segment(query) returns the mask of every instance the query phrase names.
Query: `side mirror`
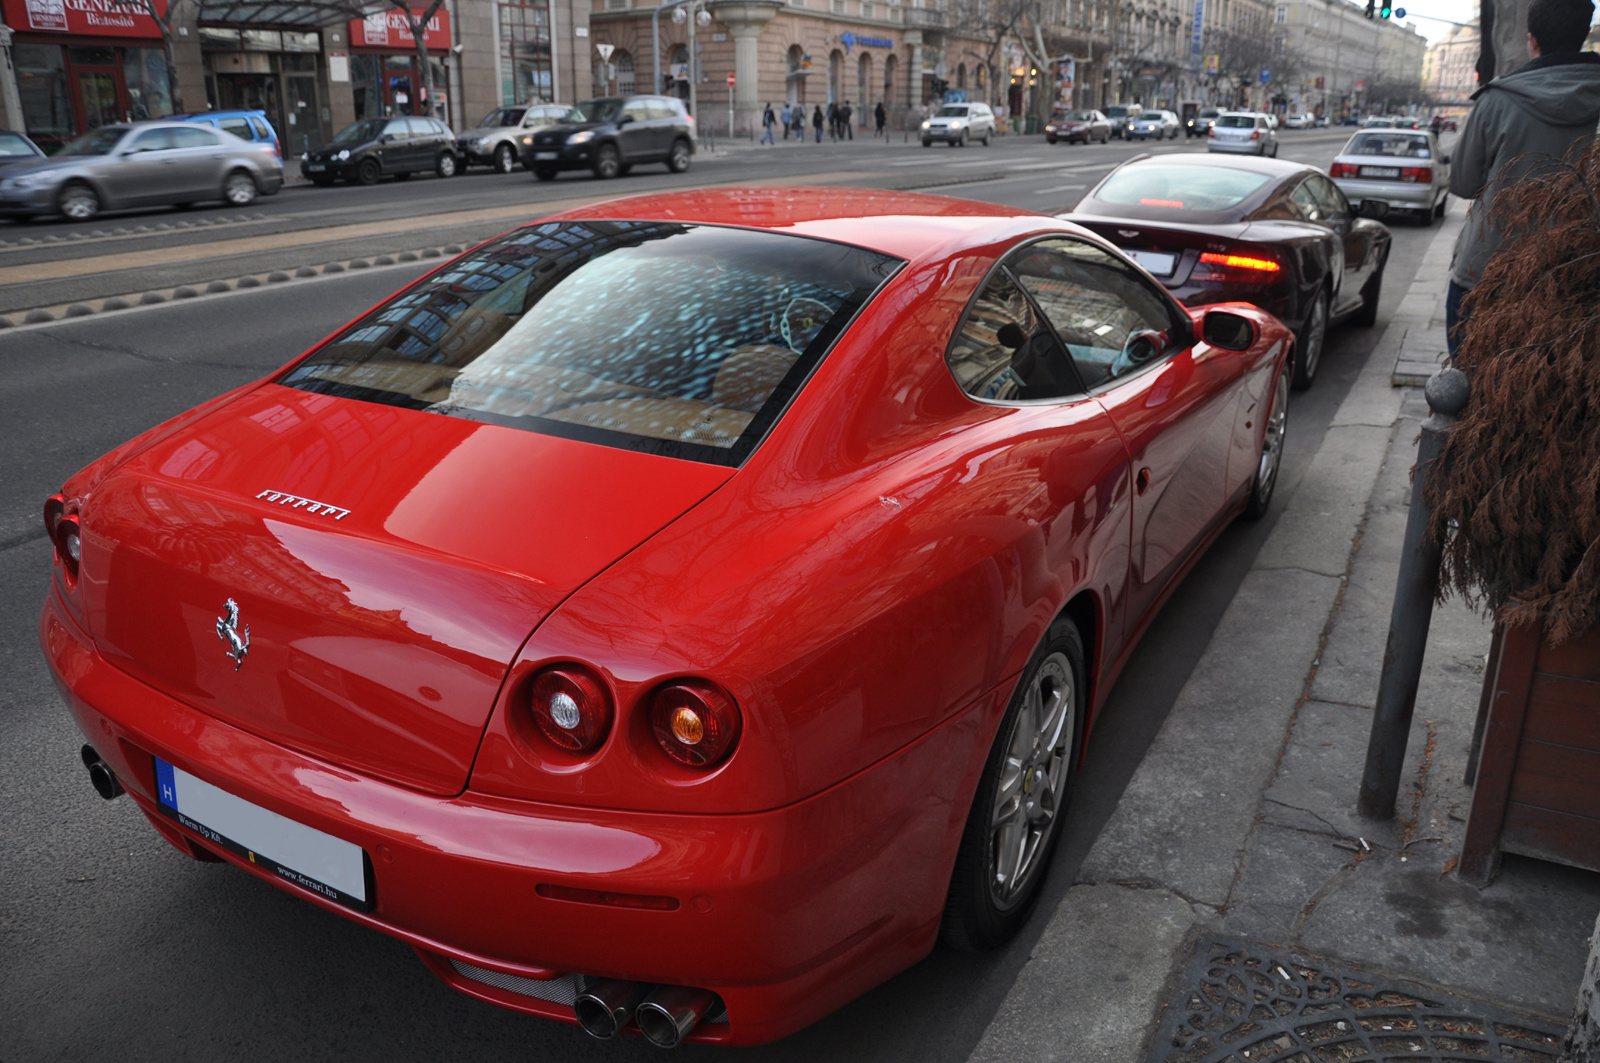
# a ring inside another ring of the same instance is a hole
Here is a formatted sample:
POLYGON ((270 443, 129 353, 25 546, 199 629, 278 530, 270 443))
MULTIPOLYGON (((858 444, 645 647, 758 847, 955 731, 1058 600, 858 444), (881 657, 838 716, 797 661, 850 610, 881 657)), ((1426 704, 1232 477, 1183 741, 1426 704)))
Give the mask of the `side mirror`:
POLYGON ((1240 351, 1248 350, 1254 343, 1256 336, 1255 326, 1250 320, 1240 315, 1221 310, 1214 310, 1206 314, 1203 323, 1203 338, 1207 344, 1227 350, 1240 351))
POLYGON ((1376 219, 1385 218, 1389 212, 1389 206, 1387 202, 1379 200, 1363 200, 1360 209, 1360 214, 1364 217, 1376 219))
POLYGON ((395 140, 394 135, 385 133, 380 136, 379 141, 380 144, 385 144, 390 143, 395 140))
POLYGON ((617 124, 619 128, 628 124, 634 121, 633 116, 625 113, 620 115, 617 121, 617 124))

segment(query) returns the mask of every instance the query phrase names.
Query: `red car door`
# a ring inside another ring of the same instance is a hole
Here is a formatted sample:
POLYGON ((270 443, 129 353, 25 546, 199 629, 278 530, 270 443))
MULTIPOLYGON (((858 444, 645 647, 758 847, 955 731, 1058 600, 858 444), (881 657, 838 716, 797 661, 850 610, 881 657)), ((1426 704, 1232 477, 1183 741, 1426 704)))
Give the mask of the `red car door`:
POLYGON ((1120 435, 1131 461, 1132 516, 1128 605, 1122 637, 1134 637, 1170 582, 1220 518, 1229 493, 1228 463, 1233 441, 1244 361, 1202 344, 1188 349, 1189 319, 1185 311, 1120 258, 1086 241, 1055 239, 1035 244, 1012 266, 1020 281, 1036 299, 1066 345, 1086 385, 1103 406, 1120 435))

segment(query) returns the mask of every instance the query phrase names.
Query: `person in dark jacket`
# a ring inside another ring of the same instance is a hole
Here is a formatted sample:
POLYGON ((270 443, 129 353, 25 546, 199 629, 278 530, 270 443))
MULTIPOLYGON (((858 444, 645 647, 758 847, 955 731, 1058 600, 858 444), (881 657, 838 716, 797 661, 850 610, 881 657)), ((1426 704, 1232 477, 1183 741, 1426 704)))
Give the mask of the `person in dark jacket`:
POLYGON ((814 110, 812 118, 812 122, 815 132, 815 141, 820 144, 822 140, 825 121, 824 115, 820 105, 814 105, 814 110))
POLYGON ((846 102, 841 107, 839 113, 839 126, 841 139, 849 139, 853 141, 853 131, 852 126, 853 108, 846 102))
POLYGON ((763 118, 764 133, 760 142, 764 144, 775 144, 774 129, 777 119, 769 102, 765 107, 763 118))
POLYGON ((874 111, 875 129, 875 136, 884 136, 887 115, 884 103, 880 100, 877 104, 874 111))
POLYGON ((1452 358, 1457 350, 1462 298, 1476 284, 1486 263, 1501 244, 1501 235, 1489 220, 1496 189, 1553 169, 1574 145, 1595 133, 1600 117, 1600 54, 1582 51, 1594 10, 1593 0, 1534 0, 1528 10, 1529 49, 1533 58, 1514 72, 1491 81, 1473 94, 1474 103, 1453 153, 1449 192, 1474 201, 1455 244, 1446 304, 1447 342, 1452 358))

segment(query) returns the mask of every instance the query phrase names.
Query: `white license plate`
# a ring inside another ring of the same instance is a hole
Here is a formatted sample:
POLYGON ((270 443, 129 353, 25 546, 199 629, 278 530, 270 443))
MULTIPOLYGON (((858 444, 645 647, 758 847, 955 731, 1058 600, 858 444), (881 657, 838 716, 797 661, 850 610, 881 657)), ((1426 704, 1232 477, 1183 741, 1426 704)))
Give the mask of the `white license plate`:
POLYGON ((1375 178, 1399 178, 1401 169, 1394 167, 1378 167, 1364 166, 1359 168, 1360 177, 1375 178))
POLYGON ((532 157, 536 160, 552 160, 557 159, 559 153, 555 152, 535 152, 532 157))
POLYGON ((158 758, 154 758, 160 812, 207 839, 293 883, 343 905, 365 912, 373 909, 370 864, 363 848, 278 814, 217 788, 158 758))
POLYGON ((307 164, 306 169, 311 172, 321 172, 325 170, 326 166, 322 164, 307 164))
POLYGON ((1170 275, 1174 270, 1177 259, 1176 254, 1148 251, 1126 251, 1129 256, 1153 275, 1160 276, 1170 275))

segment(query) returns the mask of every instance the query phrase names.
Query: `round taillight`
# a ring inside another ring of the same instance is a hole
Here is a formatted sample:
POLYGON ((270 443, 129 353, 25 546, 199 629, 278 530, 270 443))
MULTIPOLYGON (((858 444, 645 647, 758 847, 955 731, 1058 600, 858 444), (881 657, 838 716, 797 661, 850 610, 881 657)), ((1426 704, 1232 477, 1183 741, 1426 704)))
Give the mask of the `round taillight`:
POLYGON ((709 767, 722 761, 737 743, 741 728, 741 719, 737 706, 727 693, 709 682, 687 679, 674 682, 658 691, 651 702, 651 718, 654 735, 662 748, 671 758, 691 767, 709 767))
POLYGON ((64 505, 59 495, 46 502, 44 517, 48 533, 58 556, 70 576, 77 578, 82 551, 80 526, 77 517, 64 515, 64 505))
POLYGON ((604 686, 598 678, 581 668, 565 665, 545 670, 534 680, 530 695, 532 714, 542 734, 558 748, 571 752, 584 752, 597 747, 609 733, 612 717, 611 703, 604 686))

